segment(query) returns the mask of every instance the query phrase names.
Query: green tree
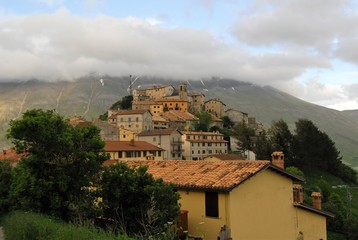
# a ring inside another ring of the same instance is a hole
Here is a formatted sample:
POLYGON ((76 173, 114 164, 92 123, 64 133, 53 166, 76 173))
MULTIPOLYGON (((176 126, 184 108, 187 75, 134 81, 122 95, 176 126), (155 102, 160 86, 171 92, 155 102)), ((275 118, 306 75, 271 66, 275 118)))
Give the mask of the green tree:
POLYGON ((255 136, 255 131, 254 129, 249 127, 246 123, 242 121, 242 122, 237 125, 234 131, 234 135, 239 141, 239 147, 242 151, 249 150, 253 150, 253 146, 254 144, 253 139, 255 136))
POLYGON ((268 131, 268 135, 270 136, 270 140, 272 147, 272 151, 281 151, 284 153, 285 157, 285 165, 290 167, 293 163, 293 155, 292 150, 293 136, 289 129, 287 123, 283 120, 281 119, 277 121, 273 121, 271 126, 269 130, 268 131))
POLYGON ((205 132, 209 130, 210 125, 212 124, 213 120, 212 116, 207 112, 205 111, 199 111, 196 115, 196 116, 198 119, 198 120, 194 122, 194 129, 197 131, 205 131, 205 132))
POLYGON ((323 204, 323 208, 328 211, 334 214, 335 214, 335 218, 328 218, 327 221, 327 228, 332 231, 338 232, 342 232, 344 231, 345 217, 347 210, 340 196, 336 193, 332 193, 329 198, 327 202, 323 204))
POLYGON ((9 196, 10 188, 12 180, 12 171, 10 163, 11 162, 7 160, 4 160, 0 161, 0 216, 8 211, 10 205, 9 196))
POLYGON ((253 149, 256 155, 256 159, 267 160, 267 159, 271 159, 271 155, 273 151, 271 143, 267 136, 266 131, 264 130, 257 136, 257 140, 254 149, 253 149))
POLYGON ((225 116, 221 118, 223 122, 223 127, 229 129, 233 128, 234 124, 228 116, 225 116))
POLYGON ((303 178, 305 177, 304 172, 299 169, 299 168, 292 166, 286 168, 287 171, 299 176, 303 177, 303 178))
POLYGON ((170 221, 174 221, 179 212, 179 207, 177 202, 179 198, 178 194, 174 192, 171 186, 166 184, 160 179, 156 180, 148 173, 146 167, 137 167, 139 168, 130 167, 124 163, 118 163, 104 168, 101 179, 99 194, 103 199, 102 206, 104 216, 115 220, 115 226, 116 230, 131 235, 141 235, 147 238, 151 235, 157 234, 163 231, 164 224, 170 221))
POLYGON ((107 158, 103 152, 104 143, 101 139, 99 133, 99 129, 93 126, 79 127, 73 127, 61 116, 52 111, 46 111, 38 109, 34 109, 24 113, 22 118, 10 122, 10 128, 7 135, 11 140, 18 152, 26 152, 30 155, 22 160, 14 173, 14 179, 11 187, 10 194, 11 198, 17 207, 45 213, 60 217, 66 220, 72 217, 78 217, 83 214, 86 215, 92 204, 91 191, 88 190, 98 177, 102 162, 107 158))
POLYGON ((306 169, 321 169, 341 178, 346 181, 353 183, 357 182, 356 172, 352 169, 342 163, 340 154, 335 145, 335 144, 326 133, 320 131, 311 121, 304 119, 300 119, 296 124, 296 133, 294 136, 293 146, 294 156, 294 165, 306 169))
MULTIPOLYGON (((132 95, 129 95, 122 97, 122 99, 117 101, 118 102, 113 103, 109 109, 112 110, 122 109, 123 110, 128 110, 132 109, 133 96, 132 95)), ((108 113, 106 112, 99 116, 99 119, 104 121, 108 120, 108 113)))

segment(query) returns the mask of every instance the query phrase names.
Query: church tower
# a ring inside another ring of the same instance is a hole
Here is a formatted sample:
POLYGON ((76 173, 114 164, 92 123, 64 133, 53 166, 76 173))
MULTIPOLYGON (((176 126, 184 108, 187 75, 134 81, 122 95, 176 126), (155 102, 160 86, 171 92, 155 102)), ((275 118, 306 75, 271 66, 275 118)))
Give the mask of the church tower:
POLYGON ((187 85, 185 83, 181 82, 179 84, 179 98, 182 100, 188 101, 187 85))

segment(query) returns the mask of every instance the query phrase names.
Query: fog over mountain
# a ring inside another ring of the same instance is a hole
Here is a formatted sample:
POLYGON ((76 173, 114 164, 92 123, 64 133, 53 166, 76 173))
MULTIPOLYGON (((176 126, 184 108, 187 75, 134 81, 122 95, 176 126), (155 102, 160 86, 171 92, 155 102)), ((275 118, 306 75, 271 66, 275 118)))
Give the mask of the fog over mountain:
MULTIPOLYGON (((328 134, 336 143, 337 147, 341 152, 345 161, 354 167, 358 167, 358 140, 355 136, 358 136, 358 111, 339 111, 323 107, 303 101, 272 87, 262 86, 240 81, 218 78, 201 79, 202 81, 187 80, 189 91, 201 91, 206 95, 206 99, 219 98, 225 103, 227 108, 233 108, 247 113, 264 124, 265 128, 269 127, 272 121, 282 119, 286 121, 292 130, 295 128, 294 122, 301 118, 311 119, 320 129, 328 134)), ((91 75, 71 81, 44 82, 37 80, 33 80, 18 82, 0 82, 0 146, 9 146, 5 139, 5 133, 10 120, 21 116, 24 111, 34 108, 53 109, 65 116, 80 115, 89 120, 96 118, 110 107, 116 101, 128 94, 127 90, 130 82, 129 77, 117 77, 91 75)), ((139 77, 133 86, 157 84, 171 84, 176 88, 179 80, 147 77, 139 77)))

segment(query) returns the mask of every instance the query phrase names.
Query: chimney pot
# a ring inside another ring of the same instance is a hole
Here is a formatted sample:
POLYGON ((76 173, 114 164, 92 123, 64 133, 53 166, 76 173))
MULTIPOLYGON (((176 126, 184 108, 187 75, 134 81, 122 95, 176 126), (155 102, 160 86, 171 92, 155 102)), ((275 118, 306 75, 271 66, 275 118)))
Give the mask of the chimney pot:
POLYGON ((320 210, 322 209, 321 204, 321 193, 319 192, 312 192, 311 196, 312 198, 313 207, 320 210))
POLYGON ((278 166, 276 167, 284 168, 284 155, 282 151, 276 151, 271 154, 272 158, 272 164, 278 166))
POLYGON ((293 193, 294 201, 295 203, 299 203, 302 204, 303 202, 303 189, 301 184, 294 184, 293 187, 293 193))

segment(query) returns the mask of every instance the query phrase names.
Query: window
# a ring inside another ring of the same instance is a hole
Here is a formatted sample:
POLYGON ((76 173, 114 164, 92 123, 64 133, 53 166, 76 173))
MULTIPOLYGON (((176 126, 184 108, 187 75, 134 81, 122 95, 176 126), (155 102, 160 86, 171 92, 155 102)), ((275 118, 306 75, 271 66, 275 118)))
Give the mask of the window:
POLYGON ((208 150, 209 154, 212 154, 212 150, 208 150))
POLYGON ((161 157, 161 151, 158 151, 157 154, 158 157, 161 157))
POLYGON ((153 142, 156 142, 156 137, 153 137, 153 142))
POLYGON ((205 150, 202 150, 202 154, 205 154, 205 150))
POLYGON ((219 213, 218 196, 218 192, 205 192, 205 212, 207 217, 219 217, 219 213))
POLYGON ((123 122, 125 120, 122 118, 120 118, 120 121, 123 122))
POLYGON ((126 138, 126 135, 124 133, 123 138, 126 138))
POLYGON ((119 151, 118 154, 118 158, 122 158, 123 156, 122 155, 122 151, 119 151))
POLYGON ((192 154, 194 154, 194 150, 192 150, 192 154))
POLYGON ((139 122, 139 117, 136 117, 136 122, 139 122))
POLYGON ((198 150, 198 154, 200 154, 200 150, 198 150))
POLYGON ((202 146, 205 146, 205 143, 202 143, 202 146))
POLYGON ((208 146, 212 146, 212 143, 208 143, 208 146))
POLYGON ((131 118, 129 116, 128 121, 129 122, 131 122, 131 118))

